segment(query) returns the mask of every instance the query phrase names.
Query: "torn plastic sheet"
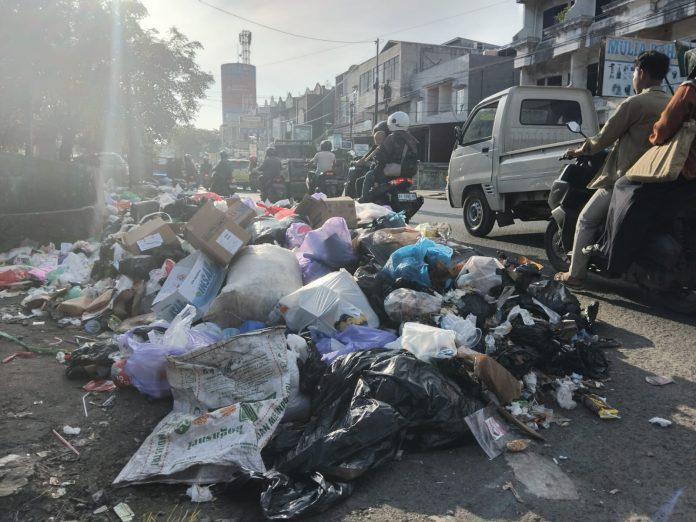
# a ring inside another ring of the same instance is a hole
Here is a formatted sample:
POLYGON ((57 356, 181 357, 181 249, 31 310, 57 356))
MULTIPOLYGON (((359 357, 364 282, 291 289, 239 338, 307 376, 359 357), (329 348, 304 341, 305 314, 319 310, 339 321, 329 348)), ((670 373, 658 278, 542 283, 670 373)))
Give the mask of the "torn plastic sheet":
POLYGON ((168 357, 167 374, 174 398, 173 411, 159 423, 114 481, 116 485, 153 482, 203 484, 233 481, 240 476, 254 472, 263 473, 265 469, 260 452, 272 437, 286 409, 290 385, 287 354, 287 345, 282 328, 272 328, 234 337, 209 346, 200 348, 178 357, 168 357))

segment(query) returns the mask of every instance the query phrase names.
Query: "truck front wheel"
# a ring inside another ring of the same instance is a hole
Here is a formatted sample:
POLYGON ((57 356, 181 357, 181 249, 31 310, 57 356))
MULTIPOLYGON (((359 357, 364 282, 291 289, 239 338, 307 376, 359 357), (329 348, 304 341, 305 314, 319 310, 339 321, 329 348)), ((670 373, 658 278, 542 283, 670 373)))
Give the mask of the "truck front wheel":
POLYGON ((495 222, 495 214, 490 208, 484 194, 481 189, 475 188, 468 192, 465 198, 463 206, 463 217, 466 229, 472 235, 476 237, 484 237, 489 234, 493 227, 495 222))

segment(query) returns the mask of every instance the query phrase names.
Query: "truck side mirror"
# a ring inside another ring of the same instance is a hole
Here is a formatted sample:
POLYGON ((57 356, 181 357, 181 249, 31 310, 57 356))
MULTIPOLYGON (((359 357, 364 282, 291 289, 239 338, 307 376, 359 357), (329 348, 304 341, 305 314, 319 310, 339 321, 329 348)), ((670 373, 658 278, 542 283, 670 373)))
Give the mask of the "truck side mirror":
POLYGON ((576 133, 582 134, 581 127, 579 123, 575 121, 569 121, 571 122, 567 122, 566 126, 571 132, 576 133))
POLYGON ((455 142, 454 146, 455 148, 459 145, 461 144, 462 134, 462 130, 460 126, 455 126, 454 130, 455 138, 455 142))

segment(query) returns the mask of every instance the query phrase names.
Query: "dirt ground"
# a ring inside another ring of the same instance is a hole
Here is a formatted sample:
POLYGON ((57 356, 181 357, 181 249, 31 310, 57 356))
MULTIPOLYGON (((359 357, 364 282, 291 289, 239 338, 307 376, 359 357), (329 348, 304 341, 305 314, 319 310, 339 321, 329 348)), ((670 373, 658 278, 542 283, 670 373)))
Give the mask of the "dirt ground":
MULTIPOLYGON (((628 521, 667 520, 696 521, 696 482, 694 452, 696 421, 696 334, 696 329, 688 321, 632 310, 624 300, 603 299, 599 334, 619 339, 624 347, 606 351, 612 366, 606 393, 611 404, 620 409, 622 419, 604 422, 582 407, 562 413, 571 420, 569 427, 554 426, 543 433, 547 443, 534 443, 523 457, 501 456, 490 462, 477 445, 468 442, 457 448, 425 453, 409 453, 360 479, 352 498, 312 520, 377 521, 628 521), (645 377, 654 373, 674 376, 675 383, 660 388, 647 385, 645 377), (673 420, 670 428, 656 428, 647 422, 653 415, 673 420), (654 516, 661 508, 668 513, 673 499, 677 501, 671 518, 654 516), (503 487, 510 482, 519 498, 503 487)), ((111 507, 125 501, 136 514, 135 520, 190 520, 213 520, 261 521, 257 490, 252 486, 233 488, 220 485, 214 487, 215 502, 198 505, 189 502, 184 486, 157 485, 114 488, 110 484, 155 425, 171 408, 171 400, 150 401, 133 389, 119 389, 111 409, 99 408, 106 394, 88 396, 88 418, 83 412, 81 381, 69 381, 52 354, 29 359, 17 359, 0 367, 0 459, 8 454, 29 455, 34 471, 27 484, 14 495, 0 497, 0 521, 118 521, 111 507), (66 436, 80 452, 79 458, 59 443, 50 430, 62 431, 64 424, 83 429, 78 436, 66 436), (64 496, 55 499, 60 487, 50 483, 66 483, 64 496), (102 505, 110 507, 108 513, 92 514, 102 505)), ((76 328, 61 329, 49 324, 34 327, 29 324, 1 324, 0 328, 35 345, 44 345, 58 337, 66 341, 84 333, 76 328)), ((0 338, 0 359, 21 348, 0 338)), ((584 301, 595 297, 591 291, 579 297, 584 301)), ((4 298, 1 307, 12 301, 4 298)))

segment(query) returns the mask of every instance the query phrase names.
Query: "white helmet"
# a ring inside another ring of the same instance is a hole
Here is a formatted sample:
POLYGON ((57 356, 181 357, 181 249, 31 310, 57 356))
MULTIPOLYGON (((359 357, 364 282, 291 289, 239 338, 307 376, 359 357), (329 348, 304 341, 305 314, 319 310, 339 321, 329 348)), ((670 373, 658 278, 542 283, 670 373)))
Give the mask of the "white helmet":
POLYGON ((397 111, 389 116, 388 120, 388 124, 389 130, 393 132, 398 130, 402 130, 404 131, 408 130, 410 122, 409 116, 405 112, 397 111))

